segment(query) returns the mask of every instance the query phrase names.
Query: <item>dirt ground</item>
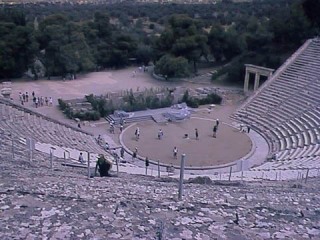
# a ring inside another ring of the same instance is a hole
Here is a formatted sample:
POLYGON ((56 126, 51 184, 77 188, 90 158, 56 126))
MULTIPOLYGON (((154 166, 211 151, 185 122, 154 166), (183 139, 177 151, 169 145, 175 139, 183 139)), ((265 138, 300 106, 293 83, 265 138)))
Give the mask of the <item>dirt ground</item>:
POLYGON ((173 156, 173 149, 176 145, 179 157, 182 153, 186 154, 186 166, 195 167, 213 166, 220 165, 232 162, 246 155, 250 150, 252 145, 251 141, 247 135, 242 133, 226 124, 220 122, 216 138, 214 138, 212 129, 215 124, 215 120, 207 118, 207 119, 193 116, 191 119, 176 123, 158 124, 152 121, 143 122, 128 128, 123 135, 123 140, 126 146, 132 150, 136 147, 138 150, 138 155, 142 157, 147 157, 153 160, 160 160, 161 163, 172 165, 180 165, 180 156, 177 160, 173 156), (140 137, 137 141, 134 134, 136 127, 140 127, 140 137), (162 129, 164 135, 160 141, 157 136, 159 129, 162 129), (195 134, 195 128, 197 128, 199 133, 199 137, 197 141, 195 134), (184 138, 185 134, 188 134, 188 138, 184 138))

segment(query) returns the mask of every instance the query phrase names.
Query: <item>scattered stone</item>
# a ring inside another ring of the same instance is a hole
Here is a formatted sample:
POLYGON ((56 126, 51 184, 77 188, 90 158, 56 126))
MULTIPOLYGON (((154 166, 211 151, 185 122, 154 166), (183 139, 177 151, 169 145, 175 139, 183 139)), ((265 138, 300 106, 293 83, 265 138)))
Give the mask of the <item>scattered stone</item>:
POLYGON ((10 208, 10 206, 6 205, 1 207, 0 208, 1 210, 5 210, 10 208))
POLYGON ((193 239, 193 232, 187 229, 185 229, 181 232, 183 233, 180 233, 180 237, 183 239, 193 239))

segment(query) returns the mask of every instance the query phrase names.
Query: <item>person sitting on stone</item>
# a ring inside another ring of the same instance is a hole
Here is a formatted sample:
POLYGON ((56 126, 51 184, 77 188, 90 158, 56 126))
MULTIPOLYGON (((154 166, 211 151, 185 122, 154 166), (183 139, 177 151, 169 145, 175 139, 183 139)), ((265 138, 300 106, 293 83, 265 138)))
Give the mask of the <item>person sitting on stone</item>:
POLYGON ((111 168, 111 163, 105 159, 104 155, 102 154, 100 154, 98 159, 96 163, 95 172, 95 176, 98 170, 100 174, 100 178, 101 177, 109 176, 109 171, 111 168))
POLYGON ((78 159, 79 161, 79 162, 83 164, 84 162, 83 156, 81 151, 78 159))

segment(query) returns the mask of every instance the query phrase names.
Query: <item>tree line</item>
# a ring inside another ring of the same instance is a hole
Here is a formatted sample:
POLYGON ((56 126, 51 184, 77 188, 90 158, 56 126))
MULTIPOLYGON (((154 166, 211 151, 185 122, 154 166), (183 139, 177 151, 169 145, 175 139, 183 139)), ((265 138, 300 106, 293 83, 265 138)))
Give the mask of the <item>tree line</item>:
POLYGON ((44 66, 46 77, 58 76, 65 77, 69 75, 76 77, 79 72, 88 72, 108 68, 120 68, 133 64, 148 65, 150 62, 154 64, 156 73, 170 78, 189 76, 197 73, 199 62, 209 62, 223 67, 219 68, 218 75, 228 73, 228 79, 232 81, 238 81, 242 70, 241 65, 246 62, 275 68, 306 39, 319 33, 319 1, 305 0, 290 1, 286 0, 269 0, 250 3, 234 3, 224 2, 214 5, 185 5, 129 4, 73 6, 67 5, 58 5, 25 7, 3 7, 0 11, 0 78, 4 79, 20 77, 29 69, 36 80, 39 76, 41 65, 35 64, 36 60, 44 66))

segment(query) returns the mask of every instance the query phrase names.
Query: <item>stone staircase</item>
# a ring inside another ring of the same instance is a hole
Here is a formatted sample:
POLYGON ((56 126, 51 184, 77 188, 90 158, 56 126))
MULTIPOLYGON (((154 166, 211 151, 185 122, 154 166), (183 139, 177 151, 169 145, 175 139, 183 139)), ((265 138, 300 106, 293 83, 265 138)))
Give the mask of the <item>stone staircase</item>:
MULTIPOLYGON (((122 119, 125 120, 126 124, 128 124, 143 121, 150 120, 154 119, 152 117, 152 115, 146 115, 142 116, 135 116, 124 118, 122 119)), ((109 123, 113 122, 115 125, 119 125, 121 120, 120 118, 116 117, 113 115, 109 115, 105 118, 109 123)))

